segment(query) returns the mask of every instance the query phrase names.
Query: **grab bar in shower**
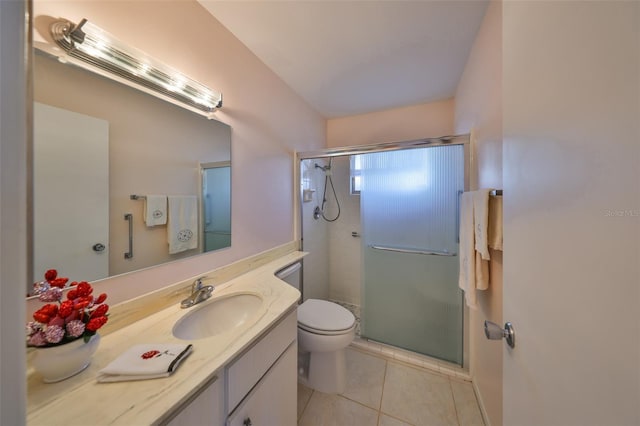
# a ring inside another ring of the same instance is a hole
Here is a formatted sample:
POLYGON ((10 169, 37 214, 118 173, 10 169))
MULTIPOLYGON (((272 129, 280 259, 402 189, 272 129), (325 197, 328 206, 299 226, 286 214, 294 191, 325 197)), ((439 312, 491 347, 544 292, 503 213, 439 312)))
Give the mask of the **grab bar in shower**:
POLYGON ((369 245, 370 248, 377 250, 396 252, 402 253, 415 254, 425 255, 448 256, 455 256, 458 254, 447 251, 425 250, 407 248, 393 247, 389 246, 369 245))

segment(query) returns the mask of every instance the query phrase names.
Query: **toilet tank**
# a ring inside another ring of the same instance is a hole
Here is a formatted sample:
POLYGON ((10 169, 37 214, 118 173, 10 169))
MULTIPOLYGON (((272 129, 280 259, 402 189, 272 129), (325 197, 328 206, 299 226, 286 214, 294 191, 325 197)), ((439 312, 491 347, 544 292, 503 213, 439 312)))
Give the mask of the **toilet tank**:
POLYGON ((296 262, 281 269, 276 272, 275 275, 277 278, 281 279, 297 289, 302 293, 302 262, 296 262))

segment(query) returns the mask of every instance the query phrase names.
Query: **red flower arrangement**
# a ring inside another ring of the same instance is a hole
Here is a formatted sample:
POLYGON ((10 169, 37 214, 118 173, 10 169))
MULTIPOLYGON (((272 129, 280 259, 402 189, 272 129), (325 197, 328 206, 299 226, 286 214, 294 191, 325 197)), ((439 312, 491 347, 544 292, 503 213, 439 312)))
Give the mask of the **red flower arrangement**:
POLYGON ((46 282, 38 283, 40 287, 39 300, 45 302, 49 302, 33 314, 34 321, 27 323, 27 346, 44 347, 61 345, 83 337, 86 342, 107 322, 108 318, 107 314, 109 307, 105 302, 107 296, 104 292, 97 297, 92 296, 93 288, 87 281, 71 282, 67 287, 66 300, 63 300, 63 291, 69 279, 58 277, 55 268, 46 272, 44 277, 46 282))

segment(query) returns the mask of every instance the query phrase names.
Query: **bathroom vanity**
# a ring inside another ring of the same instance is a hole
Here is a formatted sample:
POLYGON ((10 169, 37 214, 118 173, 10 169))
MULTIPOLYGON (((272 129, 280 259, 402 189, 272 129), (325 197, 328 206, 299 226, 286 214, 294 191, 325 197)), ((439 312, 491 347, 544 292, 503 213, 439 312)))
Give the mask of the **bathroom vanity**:
POLYGON ((263 425, 294 425, 296 421, 296 409, 292 410, 297 397, 297 381, 296 366, 297 362, 296 321, 295 309, 270 330, 264 333, 255 344, 234 359, 210 382, 201 387, 196 395, 181 407, 170 413, 173 418, 166 423, 171 426, 186 425, 225 424, 230 426, 263 425))
POLYGON ((301 258, 303 253, 293 252, 258 267, 217 287, 210 299, 190 309, 182 309, 175 304, 104 336, 90 366, 78 375, 58 383, 44 384, 36 373, 28 369, 28 424, 38 425, 103 424, 158 424, 181 425, 199 424, 220 425, 296 424, 297 371, 296 310, 299 292, 273 275, 277 270, 301 258), (191 343, 194 351, 169 378, 111 383, 97 383, 97 372, 135 343, 191 343), (210 329, 209 336, 187 341, 176 338, 172 332, 174 325, 184 316, 210 305, 233 299, 234 295, 248 295, 260 296, 262 303, 246 315, 243 321, 227 325, 227 329, 210 329))

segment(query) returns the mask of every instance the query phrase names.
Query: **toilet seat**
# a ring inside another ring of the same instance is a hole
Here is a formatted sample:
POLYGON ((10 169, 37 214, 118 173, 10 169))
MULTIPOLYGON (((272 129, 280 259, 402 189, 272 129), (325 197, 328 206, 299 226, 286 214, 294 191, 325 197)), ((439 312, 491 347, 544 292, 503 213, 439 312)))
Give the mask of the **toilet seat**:
POLYGON ((309 299, 298 307, 297 317, 298 319, 298 327, 311 333, 323 335, 338 335, 348 333, 355 325, 355 318, 351 312, 345 308, 335 303, 316 299, 309 299))

